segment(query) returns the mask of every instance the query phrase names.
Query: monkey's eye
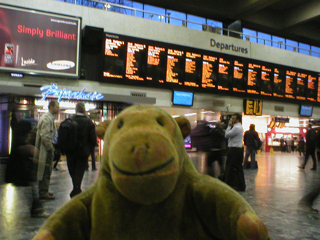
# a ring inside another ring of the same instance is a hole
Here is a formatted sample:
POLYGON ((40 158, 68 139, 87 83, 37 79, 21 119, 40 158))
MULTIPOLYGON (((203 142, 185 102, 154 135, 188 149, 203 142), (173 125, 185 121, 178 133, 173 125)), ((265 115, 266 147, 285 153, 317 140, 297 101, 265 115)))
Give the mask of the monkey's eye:
POLYGON ((157 118, 157 121, 159 125, 164 126, 164 123, 162 119, 161 118, 157 118))
POLYGON ((124 124, 123 120, 120 120, 118 124, 118 129, 120 129, 123 125, 124 124))

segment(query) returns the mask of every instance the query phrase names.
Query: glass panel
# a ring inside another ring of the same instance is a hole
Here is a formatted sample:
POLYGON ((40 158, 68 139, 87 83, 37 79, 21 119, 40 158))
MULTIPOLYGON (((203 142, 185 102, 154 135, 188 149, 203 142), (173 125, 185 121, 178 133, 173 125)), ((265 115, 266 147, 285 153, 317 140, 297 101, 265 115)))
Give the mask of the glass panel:
MULTIPOLYGON (((133 2, 128 0, 120 0, 120 5, 124 5, 124 6, 132 8, 133 6, 133 2)), ((134 17, 134 10, 129 9, 125 8, 124 8, 120 11, 124 14, 129 15, 133 15, 134 17)))
MULTIPOLYGON (((142 18, 143 16, 143 10, 142 12, 143 8, 143 4, 141 3, 133 2, 133 3, 132 7, 136 9, 139 9, 137 10, 136 11, 136 15, 134 16, 140 17, 142 18)), ((134 13, 132 14, 134 15, 134 13)))
POLYGON ((298 42, 286 39, 286 49, 292 51, 297 51, 298 43, 298 42))
POLYGON ((187 27, 190 28, 198 30, 201 30, 202 32, 202 25, 206 25, 206 19, 201 17, 196 16, 188 14, 187 15, 187 27))
POLYGON ((256 42, 255 43, 257 42, 257 37, 256 39, 257 33, 256 31, 244 28, 243 29, 243 34, 244 32, 243 39, 244 40, 252 42, 256 42))
POLYGON ((207 25, 209 26, 223 28, 223 26, 222 22, 217 21, 209 19, 207 19, 207 25))
POLYGON ((285 39, 280 37, 274 36, 272 36, 272 42, 273 40, 272 45, 274 47, 285 49, 285 39))
POLYGON ((171 10, 168 9, 167 11, 167 15, 166 22, 171 24, 179 26, 183 26, 183 24, 186 24, 186 14, 184 13, 171 10))
POLYGON ((299 43, 299 53, 306 54, 306 55, 310 55, 310 45, 302 43, 299 43))
POLYGON ((144 18, 153 20, 158 21, 165 21, 165 17, 164 19, 165 13, 165 9, 163 8, 156 7, 149 5, 145 4, 144 7, 144 12, 145 10, 144 17, 144 18))
POLYGON ((221 34, 222 32, 223 25, 222 22, 216 21, 209 19, 207 19, 207 23, 208 27, 212 29, 213 30, 209 30, 216 33, 221 34))
POLYGON ((310 54, 313 56, 320 57, 320 47, 312 46, 311 45, 311 50, 314 51, 310 54))
POLYGON ((259 44, 263 44, 269 46, 271 46, 271 35, 269 34, 264 33, 260 32, 258 32, 258 42, 259 44))
POLYGON ((92 7, 93 7, 101 9, 106 9, 106 3, 103 3, 107 1, 102 1, 102 3, 94 2, 92 2, 92 7))
MULTIPOLYGON (((121 8, 118 7, 111 4, 110 5, 111 5, 110 7, 108 6, 107 5, 108 11, 118 12, 121 12, 121 8)), ((121 0, 108 0, 106 1, 112 3, 116 4, 119 4, 119 1, 121 0)))

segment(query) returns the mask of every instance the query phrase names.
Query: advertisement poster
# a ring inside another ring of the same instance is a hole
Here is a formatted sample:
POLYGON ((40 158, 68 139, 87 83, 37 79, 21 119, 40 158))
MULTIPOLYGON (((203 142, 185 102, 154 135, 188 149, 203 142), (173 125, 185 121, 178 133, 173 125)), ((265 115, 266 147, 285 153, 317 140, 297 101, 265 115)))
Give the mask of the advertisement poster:
POLYGON ((78 77, 80 37, 81 22, 80 18, 65 16, 25 9, 2 5, 0 5, 0 71, 12 71, 30 74, 63 76, 70 77, 78 77))

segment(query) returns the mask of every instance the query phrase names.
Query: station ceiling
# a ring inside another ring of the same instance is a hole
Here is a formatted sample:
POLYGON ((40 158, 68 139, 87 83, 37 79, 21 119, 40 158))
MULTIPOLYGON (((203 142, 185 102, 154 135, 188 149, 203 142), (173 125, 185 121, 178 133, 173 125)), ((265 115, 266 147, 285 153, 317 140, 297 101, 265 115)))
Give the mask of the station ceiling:
POLYGON ((282 37, 317 46, 320 46, 320 0, 199 0, 138 0, 134 1, 165 8, 211 19, 221 21, 228 24, 240 19, 243 27, 282 37))

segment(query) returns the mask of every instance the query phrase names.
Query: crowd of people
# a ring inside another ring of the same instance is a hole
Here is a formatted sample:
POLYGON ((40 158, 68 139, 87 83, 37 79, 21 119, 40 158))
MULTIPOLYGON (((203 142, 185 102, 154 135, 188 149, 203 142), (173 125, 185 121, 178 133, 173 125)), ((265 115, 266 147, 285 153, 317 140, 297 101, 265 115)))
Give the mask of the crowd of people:
POLYGON ((249 130, 244 133, 241 123, 241 114, 233 114, 227 124, 223 122, 218 122, 213 128, 209 126, 208 122, 201 120, 197 121, 197 125, 191 132, 191 138, 192 146, 197 149, 197 151, 205 152, 207 156, 208 175, 214 176, 213 172, 214 162, 217 161, 220 169, 220 173, 218 178, 234 188, 235 189, 241 191, 245 191, 246 187, 243 168, 257 169, 257 163, 255 159, 256 152, 261 148, 262 144, 258 134, 255 130, 255 125, 251 124, 249 130), (245 156, 244 153, 243 142, 246 147, 245 156))
MULTIPOLYGON (((241 114, 233 114, 229 121, 226 129, 224 123, 220 122, 212 129, 206 121, 202 120, 198 121, 196 126, 191 132, 191 138, 192 146, 199 151, 205 152, 207 156, 208 174, 213 176, 213 162, 218 161, 220 169, 220 175, 217 177, 233 188, 238 191, 245 191, 246 187, 243 169, 257 169, 258 165, 256 159, 256 152, 262 148, 262 142, 258 134, 255 129, 255 125, 251 123, 248 131, 244 132, 241 123, 241 114), (226 156, 226 160, 224 164, 224 156, 226 156), (227 139, 227 146, 225 143, 227 139)), ((320 162, 320 130, 313 128, 312 124, 309 124, 306 135, 306 139, 301 135, 296 149, 291 141, 286 141, 282 137, 281 146, 281 152, 288 152, 297 150, 300 156, 303 156, 303 164, 297 167, 304 170, 311 155, 313 163, 311 170, 317 170, 317 158, 320 162), (289 145, 291 149, 287 150, 289 145)), ((311 207, 320 192, 320 188, 317 188, 302 197, 298 205, 300 210, 306 211, 310 213, 318 213, 318 210, 311 207)))
MULTIPOLYGON (((75 148, 69 151, 60 151, 66 147, 61 145, 58 140, 58 129, 55 123, 55 116, 60 112, 59 103, 56 101, 50 101, 48 107, 48 112, 41 116, 37 124, 32 125, 32 121, 25 119, 18 120, 14 110, 12 113, 11 119, 12 137, 12 149, 6 170, 5 181, 20 186, 31 186, 33 200, 31 208, 31 213, 32 217, 46 217, 50 216, 44 210, 42 200, 53 200, 56 198, 53 192, 49 192, 51 174, 53 169, 58 169, 57 166, 62 153, 66 155, 68 170, 72 181, 73 187, 70 193, 71 198, 82 192, 81 185, 84 173, 88 168, 88 159, 90 154, 92 157, 92 161, 95 161, 94 150, 97 145, 97 137, 95 131, 95 125, 86 115, 85 105, 82 101, 76 104, 76 114, 71 119, 76 125, 78 134, 75 140, 76 143, 75 148)), ((94 162, 91 168, 96 169, 94 162)))

